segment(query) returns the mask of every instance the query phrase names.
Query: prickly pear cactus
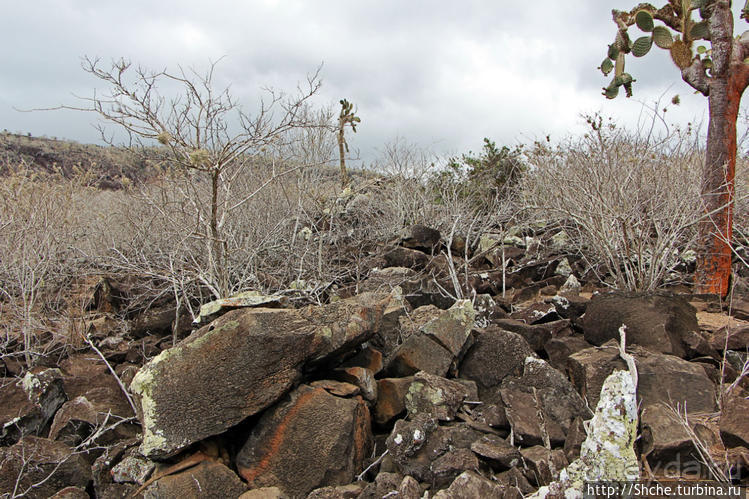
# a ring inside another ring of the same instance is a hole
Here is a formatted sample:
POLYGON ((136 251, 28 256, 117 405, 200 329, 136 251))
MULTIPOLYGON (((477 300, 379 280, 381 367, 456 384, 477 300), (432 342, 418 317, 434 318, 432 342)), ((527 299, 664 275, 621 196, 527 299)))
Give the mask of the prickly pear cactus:
MULTIPOLYGON (((625 74, 625 56, 643 57, 649 53, 654 45, 659 48, 668 50, 673 61, 681 71, 687 68, 698 58, 709 73, 712 68, 712 61, 710 51, 704 48, 695 52, 692 42, 700 40, 711 40, 710 25, 708 18, 716 0, 669 0, 664 7, 658 8, 648 3, 640 3, 630 11, 612 11, 613 16, 617 29, 614 41, 607 49, 607 57, 598 68, 606 76, 613 71, 615 79, 602 92, 609 100, 619 95, 619 86, 625 86, 627 96, 631 96, 631 81, 625 83, 617 82, 616 78, 625 74), (628 31, 633 25, 646 34, 631 41, 628 31), (692 19, 698 12, 701 19, 692 19)), ((742 9, 742 17, 749 19, 749 7, 742 9)))
POLYGON ((636 57, 641 57, 645 55, 650 51, 653 41, 650 36, 639 37, 633 44, 632 49, 632 55, 636 57))

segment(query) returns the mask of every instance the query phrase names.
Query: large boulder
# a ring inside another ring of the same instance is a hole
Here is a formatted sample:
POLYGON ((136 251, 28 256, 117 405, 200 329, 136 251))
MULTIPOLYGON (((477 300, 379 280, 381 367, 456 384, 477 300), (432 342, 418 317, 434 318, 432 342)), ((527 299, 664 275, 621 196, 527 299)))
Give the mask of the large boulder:
POLYGON ((389 358, 386 373, 392 377, 402 377, 412 375, 421 370, 439 376, 445 376, 451 365, 459 356, 470 335, 475 319, 475 312, 470 301, 460 299, 447 310, 439 310, 435 307, 423 307, 423 311, 418 309, 414 311, 414 318, 402 321, 402 332, 406 337, 404 342, 398 346, 389 358))
MULTIPOLYGON (((626 348, 634 357, 638 368, 639 380, 637 391, 638 399, 643 408, 659 402, 686 405, 688 413, 713 412, 716 408, 716 388, 702 365, 684 360, 674 356, 652 352, 636 345, 626 348)), ((626 369, 626 365, 619 355, 618 346, 613 341, 601 347, 595 347, 579 351, 569 357, 568 366, 571 380, 581 395, 586 398, 591 408, 597 404, 603 381, 616 369, 626 369)))
POLYGON ((366 404, 361 397, 342 398, 332 395, 320 387, 302 385, 291 393, 289 400, 278 405, 263 414, 236 458, 238 471, 251 488, 276 486, 292 497, 301 496, 316 488, 332 485, 344 485, 353 481, 356 473, 361 471, 364 460, 371 453, 373 441, 370 417, 366 404))
POLYGON ((460 365, 459 371, 461 378, 472 380, 477 383, 481 399, 485 402, 493 402, 498 396, 498 388, 504 378, 511 375, 521 375, 526 358, 534 355, 527 341, 517 333, 506 331, 495 326, 491 326, 483 330, 475 330, 475 341, 464 357, 460 365))
POLYGON ((562 373, 553 368, 546 361, 533 357, 526 357, 522 376, 506 378, 502 383, 500 392, 506 407, 507 417, 513 429, 515 437, 525 445, 533 445, 558 446, 563 445, 572 422, 579 416, 586 420, 591 415, 583 400, 572 385, 562 373))
POLYGON ((405 397, 405 405, 410 417, 420 414, 424 414, 441 421, 452 421, 460 409, 465 399, 469 397, 471 391, 465 384, 420 371, 415 376, 405 397))
POLYGON ((582 322, 586 341, 594 345, 599 346, 610 340, 619 338, 619 329, 623 324, 627 326, 627 343, 632 345, 636 344, 655 352, 675 355, 682 357, 687 353, 690 336, 699 333, 696 309, 683 298, 677 296, 662 294, 639 294, 611 293, 595 296, 588 305, 582 322))
POLYGON ((302 309, 241 309, 230 311, 211 324, 200 329, 176 346, 165 351, 153 359, 138 372, 131 383, 131 390, 140 404, 143 433, 142 453, 151 458, 167 457, 204 438, 221 433, 232 426, 270 406, 297 382, 305 365, 325 360, 365 341, 376 332, 387 297, 363 296, 319 307, 309 307, 302 309))

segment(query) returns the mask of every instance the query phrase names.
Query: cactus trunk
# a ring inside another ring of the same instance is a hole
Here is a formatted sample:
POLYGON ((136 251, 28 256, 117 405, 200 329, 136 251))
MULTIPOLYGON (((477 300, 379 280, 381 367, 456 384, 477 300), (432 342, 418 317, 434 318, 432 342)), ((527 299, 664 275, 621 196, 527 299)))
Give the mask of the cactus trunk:
POLYGON ((695 287, 697 292, 718 294, 724 296, 728 293, 731 275, 733 207, 734 201, 734 182, 737 148, 736 125, 741 98, 749 80, 749 73, 742 56, 743 49, 733 38, 733 16, 730 10, 730 3, 726 1, 715 1, 708 21, 711 33, 714 65, 709 82, 709 120, 705 167, 701 189, 706 216, 700 223, 700 243, 695 280, 695 287))
POLYGON ((348 175, 345 162, 345 148, 344 127, 345 123, 341 121, 338 133, 338 142, 340 163, 341 177, 341 183, 344 188, 348 185, 349 181, 348 175))
POLYGON ((743 89, 734 78, 716 78, 711 82, 709 98, 709 122, 705 169, 703 175, 702 196, 707 216, 700 224, 700 247, 696 280, 697 292, 727 295, 731 273, 731 250, 735 168, 737 148, 736 124, 741 96, 743 89))

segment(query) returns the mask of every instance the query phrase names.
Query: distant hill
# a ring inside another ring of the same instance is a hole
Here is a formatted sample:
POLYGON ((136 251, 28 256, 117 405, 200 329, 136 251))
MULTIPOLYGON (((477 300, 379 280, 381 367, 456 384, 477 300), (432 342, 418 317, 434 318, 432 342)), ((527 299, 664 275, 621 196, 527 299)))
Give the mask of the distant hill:
POLYGON ((122 187, 122 180, 126 178, 133 180, 146 180, 156 174, 156 169, 144 158, 122 148, 79 143, 71 141, 2 132, 0 136, 0 175, 6 175, 13 169, 22 165, 41 173, 58 173, 68 178, 75 174, 82 173, 92 174, 98 187, 108 189, 118 189, 122 187))

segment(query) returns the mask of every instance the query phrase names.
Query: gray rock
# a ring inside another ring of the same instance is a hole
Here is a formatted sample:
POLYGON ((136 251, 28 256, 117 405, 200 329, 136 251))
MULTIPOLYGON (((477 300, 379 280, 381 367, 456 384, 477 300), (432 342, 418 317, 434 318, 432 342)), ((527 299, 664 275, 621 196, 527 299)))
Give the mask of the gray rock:
POLYGON ((166 476, 152 483, 144 492, 144 499, 164 499, 180 497, 195 497, 215 499, 221 499, 238 497, 248 490, 246 486, 233 471, 219 462, 205 461, 194 467, 173 475, 166 476))
POLYGON ((442 421, 450 421, 454 419, 462 404, 469 394, 469 389, 461 383, 420 371, 415 376, 405 397, 405 405, 410 417, 420 414, 427 415, 432 418, 442 421))
POLYGON ((141 420, 144 434, 140 452, 150 458, 163 458, 173 455, 192 443, 220 433, 273 404, 297 381, 304 366, 323 360, 362 343, 377 330, 383 309, 389 298, 380 296, 345 300, 321 307, 309 307, 302 309, 242 309, 230 311, 217 320, 197 331, 178 345, 163 352, 143 367, 134 378, 130 388, 142 408, 141 420), (358 299, 370 304, 361 304, 358 299))
POLYGON ((434 495, 434 499, 473 499, 477 498, 488 499, 503 499, 505 496, 505 487, 489 480, 476 473, 475 471, 465 471, 455 478, 452 483, 447 489, 439 491, 434 495))
POLYGON ((681 357, 686 354, 685 337, 690 333, 695 333, 699 331, 695 308, 684 299, 680 297, 662 294, 611 293, 596 296, 589 302, 583 321, 585 339, 592 344, 599 346, 612 339, 619 339, 618 330, 623 324, 627 326, 627 345, 638 345, 655 352, 675 355, 681 357))
MULTIPOLYGON (((688 413, 713 412, 716 408, 716 387, 707 375, 705 369, 699 364, 686 361, 672 355, 666 355, 650 351, 636 345, 626 348, 635 358, 639 373, 637 396, 643 408, 659 402, 686 405, 688 413)), ((605 345, 580 351, 569 357, 570 378, 580 394, 587 399, 590 406, 595 406, 604 380, 616 369, 626 369, 626 365, 619 357, 618 345, 613 341, 605 345)))
POLYGON ((506 376, 522 374, 525 358, 534 355, 526 340, 517 334, 494 327, 490 327, 483 330, 476 330, 474 343, 461 362, 459 372, 461 378, 472 380, 477 383, 481 399, 486 402, 490 402, 497 398, 497 389, 506 376))

